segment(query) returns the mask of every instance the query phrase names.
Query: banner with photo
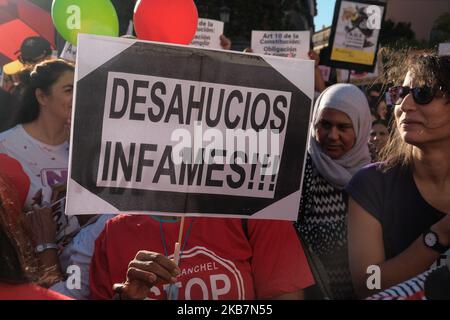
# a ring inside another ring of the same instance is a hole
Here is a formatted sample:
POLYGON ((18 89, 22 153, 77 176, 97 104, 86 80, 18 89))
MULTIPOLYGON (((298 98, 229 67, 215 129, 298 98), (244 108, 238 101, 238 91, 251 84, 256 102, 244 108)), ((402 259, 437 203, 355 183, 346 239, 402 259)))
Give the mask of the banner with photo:
POLYGON ((384 18, 386 4, 378 1, 364 0, 337 0, 334 13, 333 24, 329 44, 331 49, 330 62, 330 66, 342 69, 353 70, 360 72, 372 72, 375 66, 379 43, 381 24, 384 18))

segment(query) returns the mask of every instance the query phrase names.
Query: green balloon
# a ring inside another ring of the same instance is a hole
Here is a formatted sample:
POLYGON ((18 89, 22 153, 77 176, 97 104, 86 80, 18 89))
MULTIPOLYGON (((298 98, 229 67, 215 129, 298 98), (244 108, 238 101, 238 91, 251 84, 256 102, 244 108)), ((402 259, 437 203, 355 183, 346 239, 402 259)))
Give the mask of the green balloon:
POLYGON ((78 33, 82 33, 111 36, 118 36, 119 32, 119 24, 116 11, 110 0, 53 0, 51 12, 52 19, 56 29, 65 40, 75 45, 77 44, 77 37, 78 33))

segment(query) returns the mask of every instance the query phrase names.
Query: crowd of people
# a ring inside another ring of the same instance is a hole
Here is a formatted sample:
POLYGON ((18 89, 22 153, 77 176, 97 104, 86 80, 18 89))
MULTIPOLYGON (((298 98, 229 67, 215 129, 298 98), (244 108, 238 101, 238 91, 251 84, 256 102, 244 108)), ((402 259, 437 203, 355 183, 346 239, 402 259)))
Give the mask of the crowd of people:
MULTIPOLYGON (((121 215, 69 216, 60 213, 64 206, 69 157, 69 139, 75 66, 71 62, 52 57, 50 44, 40 37, 26 39, 20 49, 19 63, 7 68, 0 94, 0 229, 0 299, 247 299, 417 299, 450 297, 439 285, 449 288, 450 258, 450 129, 450 56, 439 56, 432 52, 410 53, 400 73, 403 78, 391 79, 388 86, 370 87, 365 90, 351 84, 334 84, 327 87, 320 74, 318 56, 311 51, 310 58, 315 60, 315 100, 307 150, 303 186, 297 222, 194 217, 184 219, 149 215, 121 215), (180 257, 176 262, 173 250, 182 222, 185 228, 180 257), (73 280, 65 270, 75 265, 80 275, 77 285, 69 285, 73 280), (375 275, 368 271, 375 266, 375 275)), ((228 38, 221 36, 222 47, 228 51, 231 46, 228 38)))

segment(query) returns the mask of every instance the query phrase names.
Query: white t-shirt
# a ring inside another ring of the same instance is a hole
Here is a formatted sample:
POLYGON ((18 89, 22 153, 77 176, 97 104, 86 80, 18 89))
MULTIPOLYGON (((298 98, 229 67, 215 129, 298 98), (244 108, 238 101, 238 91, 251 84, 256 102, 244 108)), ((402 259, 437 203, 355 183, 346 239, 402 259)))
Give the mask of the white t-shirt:
MULTIPOLYGON (((32 198, 42 188, 43 201, 50 202, 52 193, 51 186, 59 183, 63 183, 67 182, 69 145, 68 141, 56 146, 48 145, 37 140, 28 134, 20 124, 0 134, 0 153, 6 154, 15 159, 21 164, 25 173, 30 178, 30 186, 27 195, 23 210, 27 211, 31 210, 32 198)), ((62 241, 65 236, 79 230, 78 220, 73 216, 69 217, 64 215, 64 199, 52 207, 58 228, 57 241, 62 241)))

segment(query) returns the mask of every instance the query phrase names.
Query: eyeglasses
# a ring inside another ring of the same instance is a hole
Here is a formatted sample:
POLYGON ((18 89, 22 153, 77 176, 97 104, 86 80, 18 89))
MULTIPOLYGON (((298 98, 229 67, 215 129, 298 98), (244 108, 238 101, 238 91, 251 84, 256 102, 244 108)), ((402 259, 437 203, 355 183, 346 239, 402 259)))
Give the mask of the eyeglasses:
POLYGON ((405 97, 410 93, 412 93, 413 100, 420 105, 425 105, 431 102, 435 98, 436 94, 439 90, 439 89, 427 86, 417 87, 412 88, 404 86, 398 86, 389 88, 389 93, 392 103, 397 105, 401 104, 405 97))

